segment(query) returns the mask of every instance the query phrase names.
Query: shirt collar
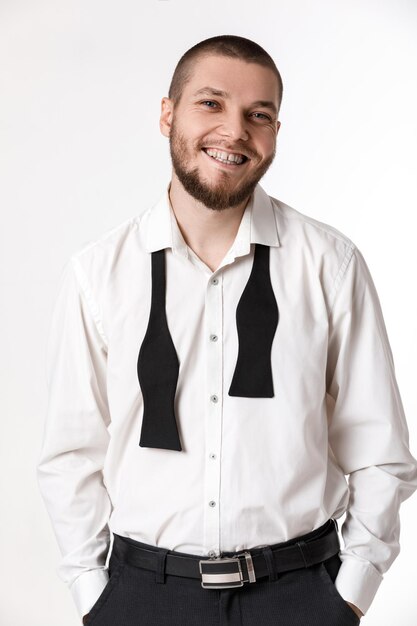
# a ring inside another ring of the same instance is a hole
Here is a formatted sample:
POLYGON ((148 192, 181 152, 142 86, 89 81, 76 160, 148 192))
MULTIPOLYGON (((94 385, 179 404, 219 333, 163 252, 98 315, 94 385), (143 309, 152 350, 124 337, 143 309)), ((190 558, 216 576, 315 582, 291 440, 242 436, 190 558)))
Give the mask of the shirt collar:
MULTIPOLYGON (((258 183, 244 211, 235 240, 228 252, 225 261, 230 261, 235 258, 250 253, 250 243, 258 243, 269 246, 280 247, 278 229, 273 204, 271 198, 258 183)), ((188 247, 179 228, 169 197, 169 188, 169 182, 157 203, 151 207, 146 225, 145 246, 149 253, 166 248, 171 248, 174 254, 188 257, 188 247)))

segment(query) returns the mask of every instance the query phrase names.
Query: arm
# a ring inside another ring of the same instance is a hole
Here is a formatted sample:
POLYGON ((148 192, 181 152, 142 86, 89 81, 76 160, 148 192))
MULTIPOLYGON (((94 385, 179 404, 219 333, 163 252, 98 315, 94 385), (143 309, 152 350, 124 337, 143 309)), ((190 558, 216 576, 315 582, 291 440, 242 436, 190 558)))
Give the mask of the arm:
POLYGON ((350 497, 345 522, 340 530, 346 547, 340 553, 342 563, 334 584, 344 599, 366 613, 386 572, 400 552, 399 537, 400 528, 399 511, 401 502, 410 497, 417 487, 417 463, 409 449, 409 434, 395 375, 394 364, 378 296, 368 268, 358 248, 351 248, 345 257, 344 270, 336 280, 333 303, 329 323, 328 364, 326 375, 330 448, 344 474, 349 476, 350 497))
POLYGON ((107 523, 111 512, 111 503, 103 481, 102 469, 109 440, 107 426, 110 421, 106 392, 106 348, 103 333, 99 331, 98 309, 94 303, 87 279, 78 260, 73 258, 66 266, 62 274, 52 317, 47 347, 46 369, 48 390, 48 404, 42 448, 37 467, 38 484, 49 515, 62 556, 57 572, 60 578, 69 586, 80 617, 88 612, 104 588, 109 578, 105 563, 110 541, 107 523))

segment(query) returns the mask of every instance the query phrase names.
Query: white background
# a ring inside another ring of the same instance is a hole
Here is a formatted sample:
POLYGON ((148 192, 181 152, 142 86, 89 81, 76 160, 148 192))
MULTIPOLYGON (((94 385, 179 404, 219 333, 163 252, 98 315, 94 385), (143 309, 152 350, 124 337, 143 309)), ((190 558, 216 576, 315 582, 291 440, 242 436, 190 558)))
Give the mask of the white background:
MULTIPOLYGON (((1 453, 0 621, 3 626, 74 626, 80 623, 69 592, 55 572, 60 556, 48 516, 38 491, 35 472, 46 409, 45 343, 59 275, 72 252, 132 216, 141 213, 158 199, 171 174, 168 141, 159 131, 160 100, 166 93, 179 56, 198 41, 218 34, 236 34, 255 40, 271 54, 281 72, 285 87, 276 159, 261 183, 266 191, 304 213, 336 227, 353 240, 365 256, 380 297, 410 431, 410 450, 417 452, 417 393, 415 359, 417 351, 417 319, 415 243, 417 112, 417 3, 412 0, 268 0, 157 0, 149 1, 61 0, 0 0, 0 255, 0 315, 1 453)), ((417 620, 415 573, 417 497, 411 497, 401 508, 401 552, 387 574, 363 623, 369 626, 415 626, 417 620)))

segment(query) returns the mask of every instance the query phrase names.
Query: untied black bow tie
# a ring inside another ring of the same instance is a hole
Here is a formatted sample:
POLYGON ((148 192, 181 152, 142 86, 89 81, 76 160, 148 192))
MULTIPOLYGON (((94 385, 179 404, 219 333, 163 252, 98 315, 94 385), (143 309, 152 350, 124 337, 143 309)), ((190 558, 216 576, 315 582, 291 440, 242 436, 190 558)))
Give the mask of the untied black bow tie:
MULTIPOLYGON (((151 265, 152 289, 150 315, 146 332, 139 351, 137 366, 138 379, 143 395, 144 408, 139 446, 144 447, 158 448, 182 451, 174 408, 174 403, 179 371, 179 362, 173 341, 167 323, 165 302, 166 284, 165 261, 165 248, 151 253, 152 260, 151 265)), ((271 353, 272 343, 279 320, 279 311, 271 283, 269 263, 270 257, 270 247, 256 242, 252 270, 236 309, 236 319, 238 338, 238 352, 237 361, 228 394, 232 396, 247 397, 274 397, 271 362, 271 353)))

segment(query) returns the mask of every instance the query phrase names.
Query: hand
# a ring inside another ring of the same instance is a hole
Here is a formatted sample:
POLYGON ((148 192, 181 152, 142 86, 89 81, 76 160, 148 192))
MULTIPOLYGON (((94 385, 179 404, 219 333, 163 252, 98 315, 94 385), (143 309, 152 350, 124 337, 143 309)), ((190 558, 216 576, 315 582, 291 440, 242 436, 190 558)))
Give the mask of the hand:
POLYGON ((346 601, 347 603, 356 614, 360 619, 363 615, 364 615, 359 608, 354 605, 353 603, 346 601))
POLYGON ((89 617, 89 613, 85 615, 84 615, 82 619, 84 625, 85 624, 87 623, 87 618, 89 617))

